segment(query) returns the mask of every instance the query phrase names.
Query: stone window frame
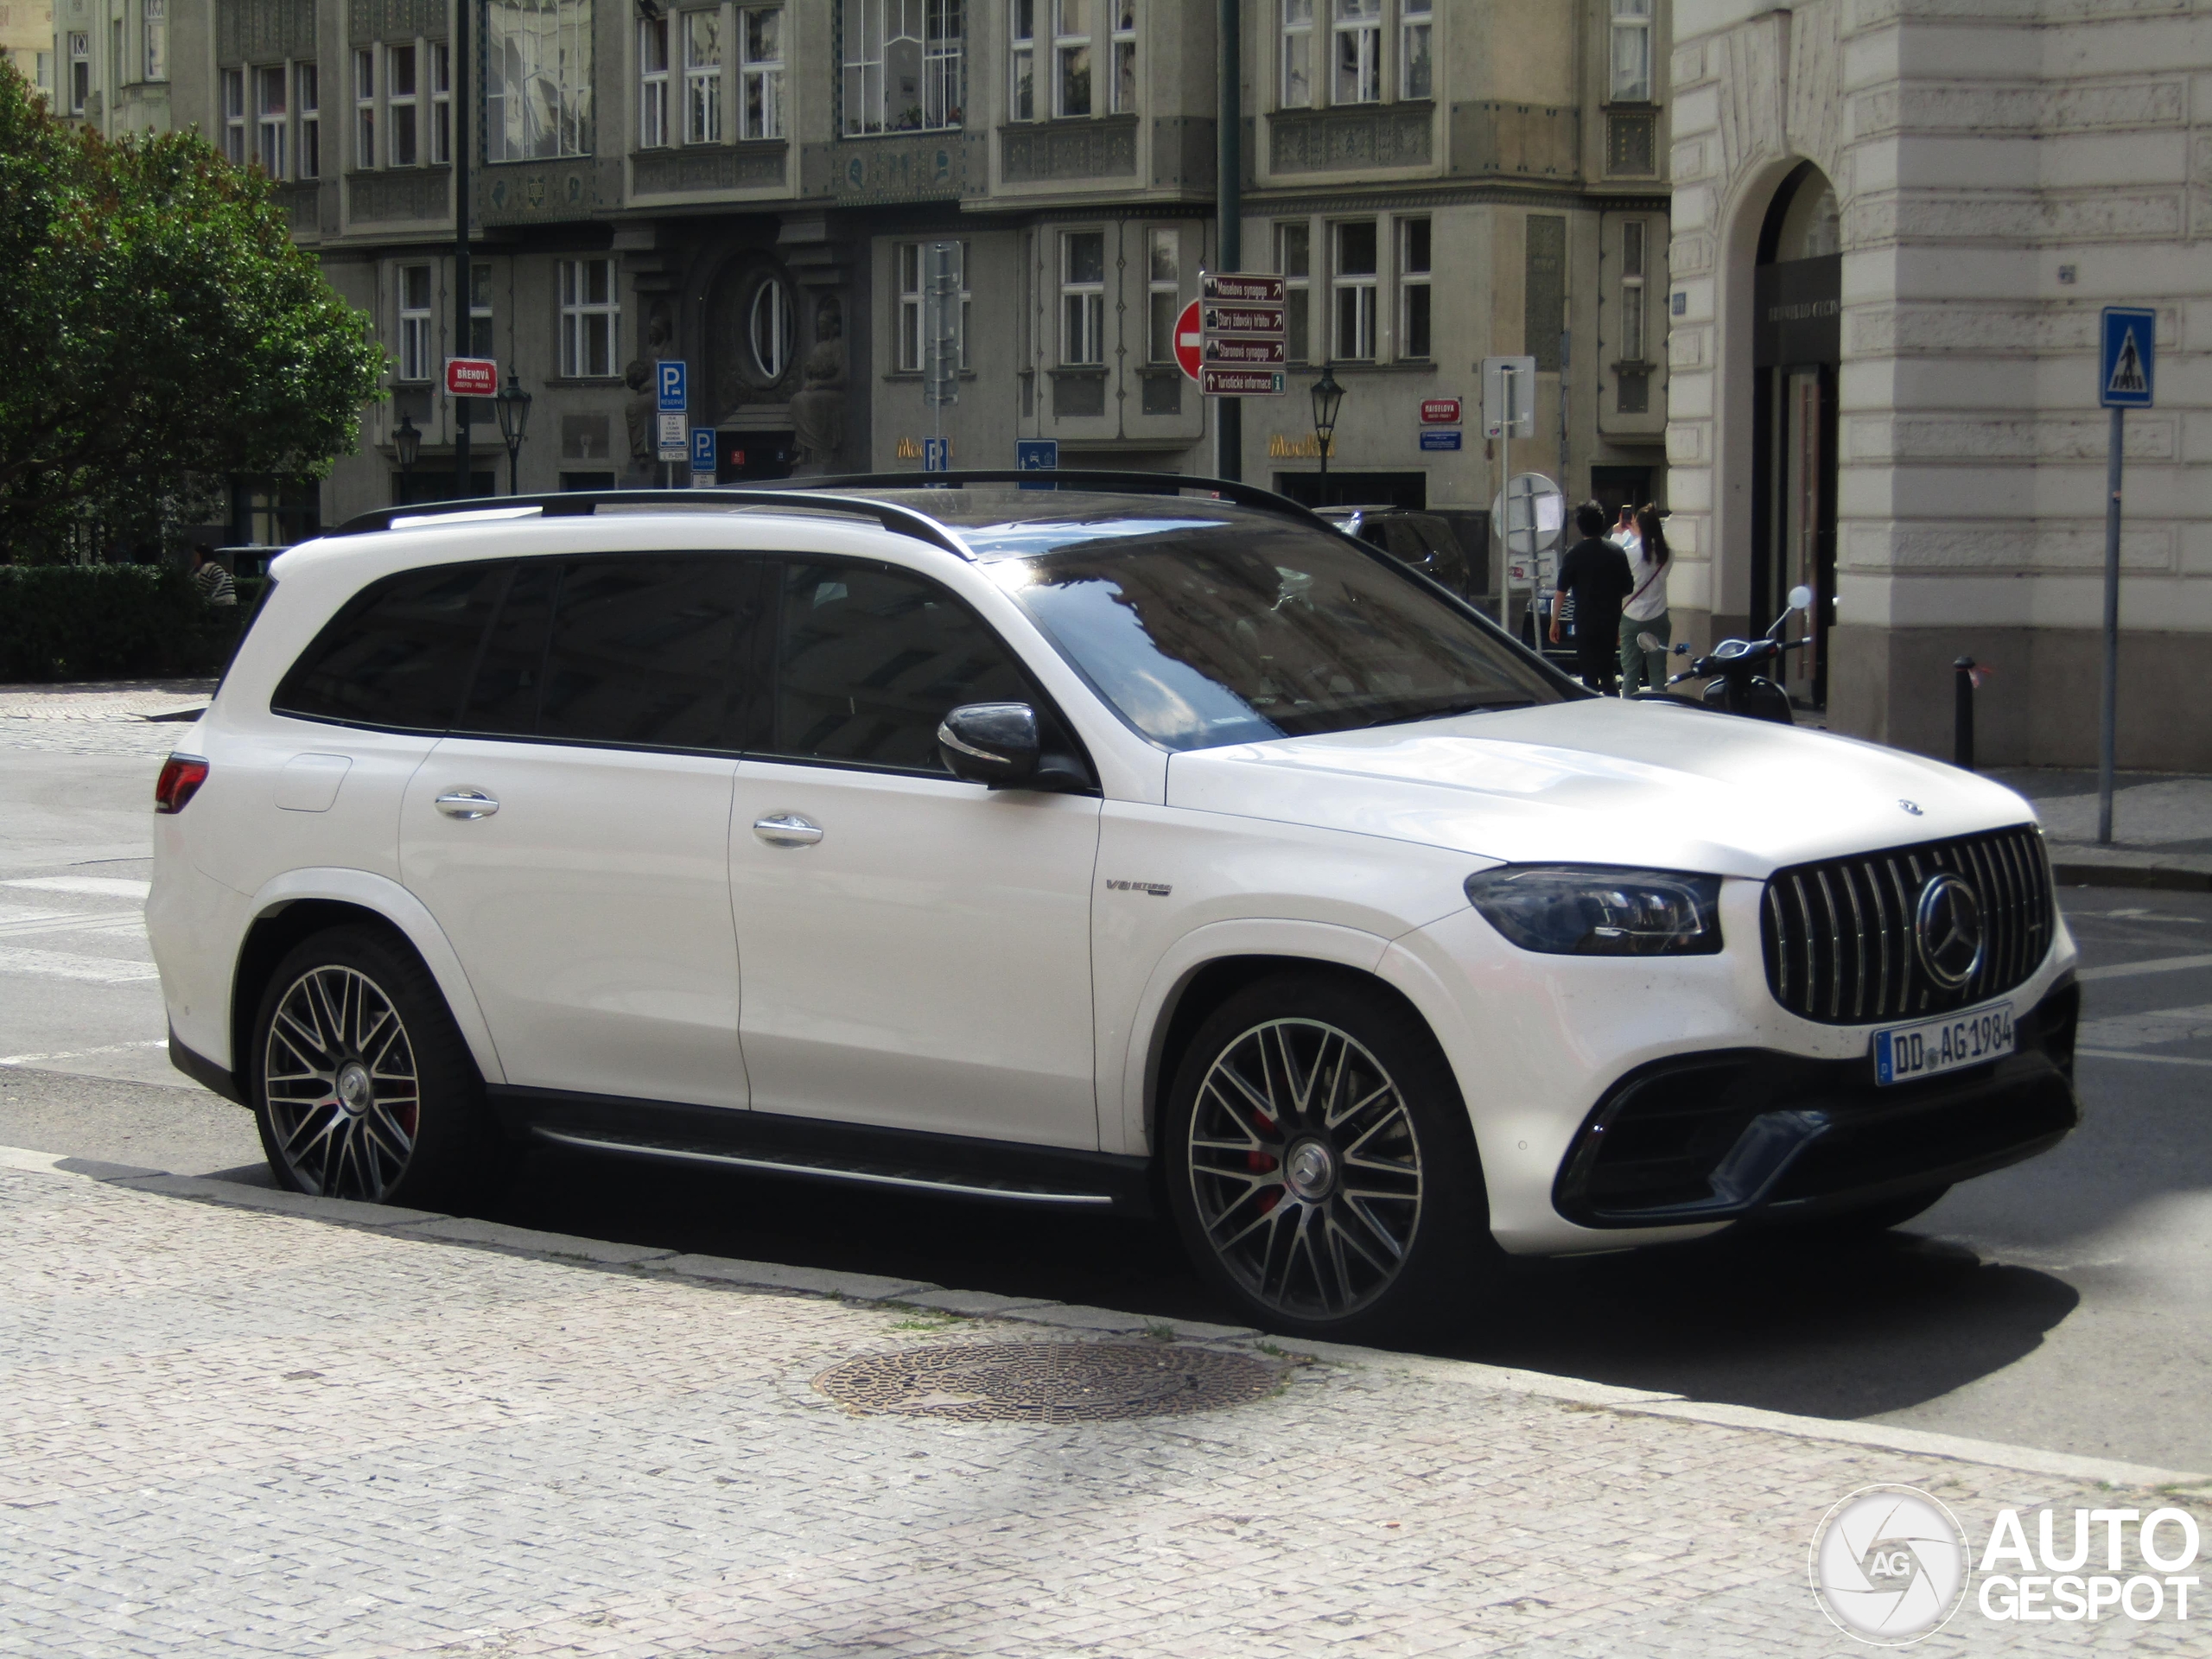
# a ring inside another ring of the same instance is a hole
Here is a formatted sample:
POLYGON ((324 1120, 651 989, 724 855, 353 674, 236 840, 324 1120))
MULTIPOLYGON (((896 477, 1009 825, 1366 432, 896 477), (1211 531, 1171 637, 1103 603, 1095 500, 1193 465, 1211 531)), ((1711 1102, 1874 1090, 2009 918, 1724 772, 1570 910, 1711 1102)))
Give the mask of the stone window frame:
POLYGON ((1141 101, 1138 0, 1083 0, 1093 11, 1081 29, 1063 29, 1062 0, 1007 0, 1008 73, 1007 120, 1010 125, 1054 121, 1084 121, 1136 114, 1141 101), (1105 44, 1105 96, 1102 103, 1096 60, 1087 67, 1089 108, 1079 110, 1067 108, 1061 66, 1064 54, 1079 50, 1090 55, 1103 39, 1105 44), (1041 50, 1046 60, 1043 98, 1038 98, 1037 67, 1040 29, 1043 32, 1041 50))
POLYGON ((1058 364, 1065 369, 1101 370, 1106 365, 1105 313, 1106 225, 1062 226, 1058 231, 1058 364), (1071 276, 1073 250, 1077 238, 1096 237, 1100 252, 1100 273, 1096 281, 1076 281, 1071 276), (1090 345, 1094 354, 1077 356, 1076 346, 1090 345), (1079 316, 1071 305, 1081 302, 1080 321, 1071 330, 1070 323, 1079 316))
POLYGON ((149 83, 164 83, 169 80, 168 0, 140 0, 140 29, 143 73, 143 81, 149 83))
POLYGON ((1652 61, 1656 22, 1654 0, 1609 0, 1607 54, 1609 104, 1649 104, 1654 101, 1655 67, 1652 61), (1624 47, 1629 47, 1641 60, 1640 70, 1633 62, 1624 65, 1624 47))
POLYGON ((596 255, 555 261, 557 374, 563 380, 604 380, 619 378, 621 372, 620 329, 622 316, 620 264, 613 256, 596 255), (594 368, 588 348, 592 320, 607 320, 606 366, 594 368), (606 268, 606 301, 588 299, 590 283, 585 273, 591 265, 606 268))
POLYGON ((283 63, 251 65, 245 71, 251 94, 253 159, 271 179, 283 180, 293 176, 291 65, 283 63), (275 92, 275 108, 271 108, 270 93, 275 92))
POLYGON ((1274 109, 1284 111, 1315 111, 1334 108, 1368 108, 1400 102, 1427 102, 1433 99, 1436 36, 1447 9, 1433 0, 1276 0, 1274 22, 1274 109), (1346 99, 1338 97, 1340 35, 1370 36, 1360 49, 1376 92, 1374 97, 1346 99), (1422 64, 1428 85, 1421 90, 1411 91, 1416 62, 1422 64), (1373 3, 1373 13, 1344 16, 1346 6, 1362 6, 1373 3), (1303 96, 1296 95, 1303 74, 1303 96))
POLYGON ((244 167, 248 157, 246 116, 248 72, 244 66, 220 68, 218 78, 219 116, 221 124, 221 144, 225 158, 234 166, 244 167))
POLYGON ((740 5, 736 12, 736 39, 741 80, 738 110, 739 137, 743 140, 782 140, 788 136, 788 121, 785 105, 790 21, 788 8, 779 0, 778 4, 740 5), (775 55, 754 57, 755 22, 772 14, 775 20, 775 55), (756 109, 762 113, 756 131, 754 116, 756 109))
POLYGON ((954 240, 960 249, 959 372, 964 376, 971 373, 972 289, 969 272, 972 246, 966 238, 932 238, 895 242, 893 245, 893 307, 895 316, 893 374, 902 377, 919 376, 923 372, 922 353, 923 283, 922 250, 932 240, 954 240))
POLYGON ((838 137, 846 139, 961 130, 965 125, 969 68, 968 9, 963 0, 838 0, 838 137), (890 105, 891 47, 896 41, 913 45, 922 85, 914 124, 896 121, 890 105), (873 69, 880 120, 869 124, 868 91, 873 69), (869 36, 867 21, 874 21, 876 56, 854 56, 855 50, 865 52, 869 36), (957 33, 935 26, 956 12, 959 19, 957 33), (940 119, 929 118, 932 91, 938 104, 940 119), (861 14, 862 27, 855 29, 855 12, 861 14))
POLYGON ((1387 215, 1373 214, 1330 219, 1326 240, 1329 270, 1329 307, 1326 322, 1330 361, 1363 364, 1383 361, 1385 322, 1379 300, 1386 280, 1387 215), (1346 270, 1344 245, 1345 232, 1364 227, 1374 241, 1373 270, 1363 271, 1346 270), (1365 344, 1366 351, 1344 349, 1345 299, 1352 300, 1353 346, 1365 344), (1367 337, 1363 342, 1357 338, 1363 322, 1367 337))
POLYGON ((683 79, 684 92, 682 136, 684 144, 715 144, 721 143, 726 130, 723 73, 728 20, 722 6, 690 8, 679 12, 683 79))
POLYGON ((89 29, 67 32, 67 46, 69 78, 67 113, 80 117, 86 114, 91 90, 91 54, 89 29))
POLYGON ((1425 363, 1434 361, 1433 267, 1434 216, 1425 212, 1396 215, 1393 220, 1392 238, 1397 307, 1395 321, 1395 358, 1400 362, 1425 363), (1425 349, 1415 351, 1414 309, 1423 312, 1420 327, 1425 349), (1414 245, 1417 235, 1426 244, 1425 263, 1416 265, 1414 245))
POLYGON ((1177 361, 1173 335, 1176 321, 1187 302, 1184 274, 1187 262, 1184 257, 1184 221, 1144 226, 1145 277, 1147 296, 1145 362, 1155 366, 1176 366, 1177 361), (1166 277, 1161 276, 1157 256, 1163 241, 1172 252, 1173 268, 1166 277))
POLYGON ((431 384, 435 376, 436 335, 438 262, 425 261, 397 262, 393 268, 393 291, 396 321, 397 359, 393 372, 395 382, 410 385, 431 384), (421 279, 420 304, 410 302, 417 297, 410 294, 410 279, 418 274, 421 279))
POLYGON ((671 73, 671 18, 664 11, 658 15, 638 18, 637 48, 638 122, 637 145, 642 150, 671 147, 669 102, 671 73))
POLYGON ((1273 227, 1273 254, 1276 271, 1284 277, 1286 294, 1286 358, 1288 363, 1302 365, 1312 361, 1313 220, 1301 217, 1276 221, 1273 227), (1300 268, 1294 272, 1291 244, 1294 238, 1301 240, 1298 256, 1300 268))

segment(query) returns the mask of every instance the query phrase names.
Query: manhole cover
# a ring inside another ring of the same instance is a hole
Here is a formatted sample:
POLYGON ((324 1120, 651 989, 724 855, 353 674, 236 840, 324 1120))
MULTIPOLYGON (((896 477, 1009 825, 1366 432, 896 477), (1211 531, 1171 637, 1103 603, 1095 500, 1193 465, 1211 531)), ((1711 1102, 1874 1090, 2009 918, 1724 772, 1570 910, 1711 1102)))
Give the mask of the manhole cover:
POLYGON ((959 1421, 1010 1421, 1051 1423, 1108 1421, 1194 1412, 1243 1403, 1268 1395, 1280 1381, 1279 1368, 1251 1355, 1158 1344, 1028 1342, 944 1346, 855 1357, 831 1368, 814 1379, 817 1389, 855 1411, 918 1415, 959 1421))

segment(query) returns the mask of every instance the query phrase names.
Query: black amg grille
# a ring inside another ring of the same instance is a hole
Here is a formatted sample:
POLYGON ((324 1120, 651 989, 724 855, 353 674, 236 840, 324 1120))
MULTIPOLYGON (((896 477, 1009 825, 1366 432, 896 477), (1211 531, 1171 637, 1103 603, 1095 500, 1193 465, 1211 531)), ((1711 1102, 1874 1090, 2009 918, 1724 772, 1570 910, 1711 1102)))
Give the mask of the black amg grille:
POLYGON ((1762 931, 1767 978, 1777 1001, 1797 1014, 1826 1024, 1853 1025, 1948 1012, 2005 992, 2026 980, 2042 963, 2053 938, 2054 897, 2042 836, 2032 825, 2019 827, 1785 869, 1770 880, 1763 905, 1762 931), (1948 870, 1972 884, 1980 901, 1985 942, 1979 965, 1963 985, 1947 988, 1927 970, 1916 947, 1915 918, 1922 891, 1932 875, 1948 870))

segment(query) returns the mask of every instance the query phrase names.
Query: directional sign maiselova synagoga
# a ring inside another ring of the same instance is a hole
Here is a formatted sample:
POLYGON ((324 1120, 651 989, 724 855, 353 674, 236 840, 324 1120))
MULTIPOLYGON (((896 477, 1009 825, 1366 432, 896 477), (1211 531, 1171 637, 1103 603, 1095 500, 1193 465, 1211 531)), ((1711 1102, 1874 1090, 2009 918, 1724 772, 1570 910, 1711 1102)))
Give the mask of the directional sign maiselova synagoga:
POLYGON ((1285 392, 1285 376, 1281 366, 1286 360, 1285 289, 1282 276, 1266 274, 1208 273, 1202 276, 1199 304, 1201 332, 1201 391, 1209 396, 1273 396, 1285 392))

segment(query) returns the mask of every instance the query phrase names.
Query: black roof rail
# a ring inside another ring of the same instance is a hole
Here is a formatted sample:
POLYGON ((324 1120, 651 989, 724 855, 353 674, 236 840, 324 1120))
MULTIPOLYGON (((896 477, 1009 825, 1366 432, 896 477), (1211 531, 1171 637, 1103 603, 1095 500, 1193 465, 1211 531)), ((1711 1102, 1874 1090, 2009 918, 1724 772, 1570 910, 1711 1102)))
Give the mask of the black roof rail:
POLYGON ((395 521, 534 508, 544 518, 594 515, 600 507, 664 506, 700 508, 737 506, 795 507, 871 518, 884 529, 967 557, 968 551, 955 536, 925 513, 898 504, 819 493, 824 480, 806 480, 792 487, 601 490, 446 500, 379 509, 359 514, 323 534, 334 537, 388 531, 395 521))
POLYGON ((957 468, 943 472, 903 472, 844 475, 795 480, 789 487, 814 489, 849 488, 914 490, 935 487, 959 488, 976 484, 1050 485, 1072 490, 1094 489, 1104 493, 1172 495, 1186 489, 1210 493, 1234 505, 1275 513, 1335 530, 1312 510, 1277 493, 1237 480, 1150 470, 957 468))

